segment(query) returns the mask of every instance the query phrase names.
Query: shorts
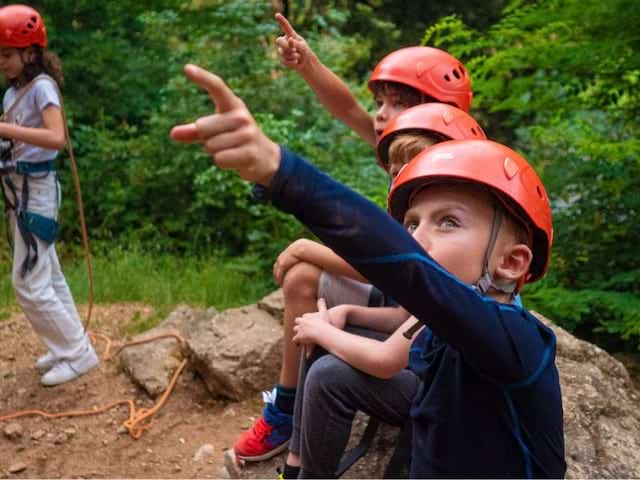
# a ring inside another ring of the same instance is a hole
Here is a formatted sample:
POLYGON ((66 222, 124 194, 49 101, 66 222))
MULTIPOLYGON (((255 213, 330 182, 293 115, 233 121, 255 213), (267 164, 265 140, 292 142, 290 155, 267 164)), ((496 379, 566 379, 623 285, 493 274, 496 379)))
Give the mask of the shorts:
POLYGON ((351 279, 347 277, 338 275, 323 270, 320 276, 318 290, 318 298, 325 298, 328 308, 340 305, 356 305, 372 307, 380 307, 385 305, 384 296, 379 290, 370 284, 351 279))

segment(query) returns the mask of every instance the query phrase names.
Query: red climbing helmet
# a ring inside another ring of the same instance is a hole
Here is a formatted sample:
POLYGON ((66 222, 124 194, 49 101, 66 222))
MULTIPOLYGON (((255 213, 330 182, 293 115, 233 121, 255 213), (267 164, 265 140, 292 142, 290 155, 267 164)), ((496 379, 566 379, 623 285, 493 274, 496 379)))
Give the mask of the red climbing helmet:
POLYGON ((389 161, 388 154, 390 145, 395 137, 402 133, 416 133, 431 132, 443 137, 447 140, 480 139, 486 139, 485 133, 474 118, 460 109, 444 103, 427 103, 410 108, 397 115, 386 127, 380 137, 377 147, 377 155, 379 164, 387 170, 389 161))
POLYGON ((36 10, 26 5, 15 4, 6 6, 0 8, 0 46, 22 48, 36 44, 44 48, 47 44, 47 39, 45 26, 41 16, 36 10))
POLYGON ((467 71, 461 62, 445 51, 431 47, 408 47, 392 52, 381 60, 376 66, 369 79, 369 89, 376 82, 381 81, 394 82, 410 86, 440 102, 454 105, 464 111, 469 112, 472 100, 471 80, 467 71))
POLYGON ((494 192, 508 210, 531 230, 533 258, 528 276, 524 279, 524 283, 532 282, 542 278, 547 270, 553 236, 552 215, 548 197, 541 180, 528 162, 511 148, 489 140, 454 140, 438 144, 425 150, 412 159, 398 174, 388 198, 389 213, 397 220, 402 221, 416 189, 428 183, 458 181, 478 184, 494 192))

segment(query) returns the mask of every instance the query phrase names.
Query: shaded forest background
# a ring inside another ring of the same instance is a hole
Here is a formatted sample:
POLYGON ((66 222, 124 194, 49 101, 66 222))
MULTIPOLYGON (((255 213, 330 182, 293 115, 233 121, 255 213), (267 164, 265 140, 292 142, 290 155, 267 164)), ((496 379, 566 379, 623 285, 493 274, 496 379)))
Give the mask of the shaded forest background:
MULTIPOLYGON (((275 287, 269 273, 275 256, 293 239, 309 235, 300 224, 269 207, 251 202, 248 186, 233 175, 216 169, 198 147, 187 148, 169 141, 170 127, 212 111, 209 98, 184 79, 181 66, 191 61, 219 73, 246 102, 268 134, 383 206, 387 189, 386 176, 375 164, 373 150, 321 108, 312 92, 296 74, 281 67, 273 44, 280 31, 272 15, 281 8, 326 64, 347 81, 364 106, 374 110, 365 81, 376 62, 391 50, 420 43, 446 49, 464 61, 472 75, 475 96, 472 110, 491 138, 511 145, 533 162, 548 188, 554 211, 555 238, 550 273, 545 280, 524 290, 524 302, 574 332, 611 350, 636 350, 640 345, 640 227, 639 92, 640 68, 640 3, 634 0, 490 1, 407 2, 398 0, 345 0, 272 2, 259 0, 160 0, 148 1, 41 0, 28 3, 44 13, 52 49, 62 57, 65 76, 64 95, 83 187, 86 213, 97 264, 107 267, 125 258, 127 266, 117 274, 104 274, 105 283, 119 281, 129 293, 163 264, 167 284, 179 284, 195 271, 205 272, 214 283, 231 272, 238 277, 232 302, 244 303, 275 287)), ((73 189, 67 165, 63 170, 64 187, 62 252, 64 265, 81 265, 80 238, 73 189)), ((117 301, 113 290, 98 283, 99 301, 117 301)), ((1 250, 3 278, 9 271, 9 248, 1 250)), ((9 279, 0 284, 5 299, 11 298, 9 279)), ((190 299, 185 285, 184 297, 174 292, 175 303, 190 299)))

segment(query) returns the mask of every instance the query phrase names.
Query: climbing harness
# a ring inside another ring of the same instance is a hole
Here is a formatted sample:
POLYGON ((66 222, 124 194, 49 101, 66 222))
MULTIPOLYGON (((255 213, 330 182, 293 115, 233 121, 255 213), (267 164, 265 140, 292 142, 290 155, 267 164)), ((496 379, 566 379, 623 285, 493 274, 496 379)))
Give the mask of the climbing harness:
MULTIPOLYGON (((29 195, 29 178, 45 177, 50 174, 56 175, 55 160, 35 163, 17 161, 15 165, 10 162, 13 143, 9 140, 3 140, 0 144, 0 174, 2 178, 1 184, 5 203, 5 210, 8 220, 8 210, 14 210, 19 231, 27 247, 27 254, 20 268, 20 273, 23 277, 36 263, 38 258, 37 244, 35 236, 50 244, 54 242, 59 232, 59 226, 56 220, 28 211, 29 195), (12 172, 23 176, 21 197, 18 198, 16 187, 11 177, 12 172), (9 200, 5 187, 13 194, 13 203, 9 200)), ((87 314, 84 326, 85 333, 89 327, 94 301, 94 287, 92 261, 84 213, 82 195, 77 167, 65 112, 63 96, 56 82, 48 77, 40 75, 33 79, 24 87, 11 106, 0 117, 1 122, 7 117, 36 82, 41 80, 50 81, 54 86, 59 97, 65 136, 65 145, 70 161, 78 208, 81 234, 86 262, 89 287, 89 294, 87 314)))

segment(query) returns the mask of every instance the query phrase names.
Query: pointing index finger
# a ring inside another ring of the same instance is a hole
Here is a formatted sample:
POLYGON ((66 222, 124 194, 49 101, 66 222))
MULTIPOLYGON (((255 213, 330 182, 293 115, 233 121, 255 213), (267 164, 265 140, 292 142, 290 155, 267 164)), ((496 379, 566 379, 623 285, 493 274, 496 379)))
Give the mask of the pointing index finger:
POLYGON ((192 81, 207 90, 211 99, 217 107, 217 113, 224 113, 244 105, 241 99, 234 94, 234 93, 225 83, 220 77, 196 65, 187 64, 184 69, 186 76, 192 81))
POLYGON ((297 37, 297 33, 284 15, 277 13, 275 17, 279 24, 280 24, 281 28, 287 37, 295 38, 297 37))

